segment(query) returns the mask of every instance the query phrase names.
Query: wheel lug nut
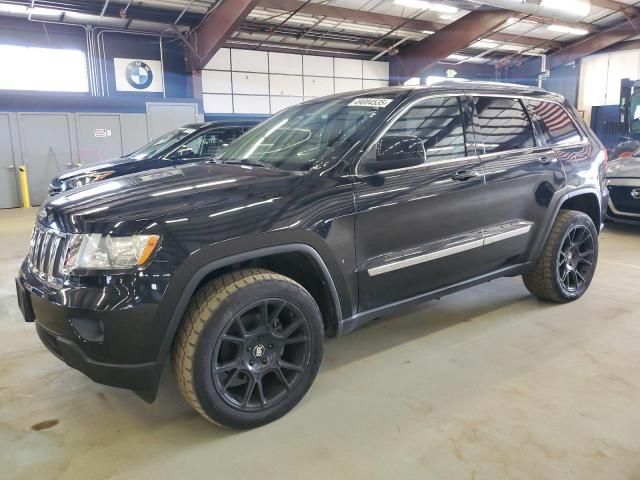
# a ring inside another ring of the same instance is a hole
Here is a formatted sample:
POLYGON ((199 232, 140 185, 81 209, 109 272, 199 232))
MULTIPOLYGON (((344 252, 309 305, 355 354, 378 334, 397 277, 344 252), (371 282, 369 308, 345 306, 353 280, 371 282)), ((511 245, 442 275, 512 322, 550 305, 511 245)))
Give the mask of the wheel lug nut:
POLYGON ((272 343, 271 345, 270 343, 268 346, 269 349, 272 349, 273 347, 272 343))
POLYGON ((252 360, 251 359, 249 363, 251 366, 254 365, 254 361, 252 360))
POLYGON ((251 351, 251 347, 249 345, 247 348, 247 352, 250 352, 251 351))
POLYGON ((265 366, 268 362, 268 361, 265 357, 262 361, 262 362, 265 366))

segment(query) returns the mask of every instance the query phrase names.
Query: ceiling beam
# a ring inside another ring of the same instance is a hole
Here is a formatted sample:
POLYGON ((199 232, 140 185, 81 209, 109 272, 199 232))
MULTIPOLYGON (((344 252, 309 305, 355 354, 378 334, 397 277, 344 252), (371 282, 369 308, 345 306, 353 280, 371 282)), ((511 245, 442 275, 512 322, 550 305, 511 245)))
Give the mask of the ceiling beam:
POLYGON ((512 14, 510 10, 496 9, 479 9, 471 12, 426 38, 401 50, 397 55, 391 57, 390 68, 391 81, 395 83, 401 83, 409 78, 418 76, 421 71, 434 65, 438 62, 466 47, 481 38, 485 37, 491 32, 502 25, 512 14))
POLYGON ((210 15, 206 16, 202 23, 190 33, 189 41, 193 48, 187 50, 187 66, 189 71, 197 71, 202 69, 213 57, 218 50, 224 43, 239 27, 242 22, 259 1, 257 0, 224 0, 210 15))
MULTIPOLYGON (((547 57, 547 69, 551 70, 560 66, 597 52, 620 42, 638 35, 638 29, 640 29, 640 17, 636 17, 620 23, 603 31, 584 38, 564 47, 547 57)), ((513 69, 511 73, 511 77, 524 78, 529 78, 537 76, 540 72, 540 63, 537 59, 524 64, 520 67, 513 69)))
MULTIPOLYGON (((395 29, 400 28, 422 32, 427 31, 435 32, 444 28, 447 24, 423 20, 413 19, 378 13, 359 10, 312 2, 300 9, 300 13, 325 17, 343 19, 355 22, 360 22, 386 26, 395 29)), ((502 42, 513 42, 531 46, 543 43, 550 48, 558 48, 564 44, 560 42, 551 40, 546 41, 542 39, 508 34, 498 32, 486 37, 492 40, 502 42)), ((292 11, 300 8, 301 2, 297 0, 259 0, 258 6, 265 8, 287 11, 292 11)), ((516 17, 520 15, 512 11, 512 16, 516 17)))

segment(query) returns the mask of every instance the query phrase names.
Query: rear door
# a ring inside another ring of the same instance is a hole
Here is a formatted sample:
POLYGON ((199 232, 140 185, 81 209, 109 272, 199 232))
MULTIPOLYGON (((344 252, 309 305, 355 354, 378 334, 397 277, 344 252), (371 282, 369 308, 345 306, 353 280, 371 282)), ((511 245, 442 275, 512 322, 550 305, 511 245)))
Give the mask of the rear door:
POLYGON ((413 102, 391 123, 361 160, 356 171, 355 193, 356 199, 356 249, 359 290, 359 309, 364 311, 407 299, 475 276, 483 272, 483 265, 478 260, 482 245, 484 190, 484 178, 481 164, 474 151, 467 151, 466 127, 470 121, 470 115, 462 109, 460 100, 457 96, 426 97, 413 102), (376 169, 375 164, 378 143, 392 142, 394 138, 418 137, 424 146, 424 163, 412 167, 376 169))
POLYGON ((565 175, 555 151, 545 145, 535 133, 533 124, 521 98, 495 95, 472 95, 474 127, 478 152, 482 161, 486 178, 485 242, 484 258, 491 271, 528 261, 526 253, 530 251, 529 245, 548 221, 550 206, 554 197, 565 185, 565 175))

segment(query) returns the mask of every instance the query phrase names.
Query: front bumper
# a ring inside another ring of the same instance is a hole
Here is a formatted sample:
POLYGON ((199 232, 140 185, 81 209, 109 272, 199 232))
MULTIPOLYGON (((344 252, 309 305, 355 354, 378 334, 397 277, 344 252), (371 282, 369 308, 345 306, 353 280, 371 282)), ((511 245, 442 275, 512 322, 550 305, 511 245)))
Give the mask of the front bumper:
POLYGON ((612 221, 623 223, 640 224, 640 179, 634 178, 613 178, 607 180, 607 187, 610 194, 608 201, 607 218, 612 221))
MULTIPOLYGON (((96 382, 106 385, 134 390, 144 401, 152 402, 155 398, 163 367, 165 362, 157 359, 156 333, 153 328, 157 305, 152 302, 133 304, 122 297, 122 285, 73 288, 68 286, 56 291, 31 274, 25 261, 15 281, 19 305, 26 322, 35 322, 37 334, 47 349, 71 367, 83 373, 96 382), (87 304, 92 303, 94 308, 99 299, 117 292, 121 295, 120 307, 101 310, 86 308, 78 298, 83 297, 87 304)), ((134 298, 139 298, 138 294, 130 294, 134 298)))

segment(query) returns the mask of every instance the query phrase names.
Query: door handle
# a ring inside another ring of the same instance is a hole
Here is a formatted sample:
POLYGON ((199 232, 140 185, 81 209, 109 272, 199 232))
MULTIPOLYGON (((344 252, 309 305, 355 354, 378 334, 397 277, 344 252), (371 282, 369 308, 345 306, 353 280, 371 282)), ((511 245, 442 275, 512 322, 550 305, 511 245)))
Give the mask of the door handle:
POLYGON ((549 156, 545 155, 545 156, 540 157, 539 162, 546 165, 550 164, 555 163, 558 161, 556 157, 554 156, 549 156))
POLYGON ((452 175, 450 179, 457 181, 466 181, 473 178, 480 176, 480 173, 476 170, 460 170, 452 175))

